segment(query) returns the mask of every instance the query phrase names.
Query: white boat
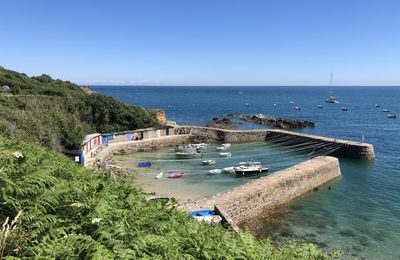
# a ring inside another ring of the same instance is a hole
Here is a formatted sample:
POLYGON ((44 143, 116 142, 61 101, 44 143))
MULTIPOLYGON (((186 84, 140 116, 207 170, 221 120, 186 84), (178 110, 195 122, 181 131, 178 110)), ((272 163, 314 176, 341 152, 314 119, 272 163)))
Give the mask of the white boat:
POLYGON ((297 106, 295 106, 294 109, 297 110, 301 110, 301 107, 297 106))
POLYGON ((382 112, 387 112, 385 113, 389 112, 389 109, 382 109, 382 112))
POLYGON ((223 143, 222 145, 223 147, 230 148, 231 144, 229 143, 223 143))
POLYGON ((212 169, 214 170, 210 170, 209 173, 211 175, 216 175, 221 173, 222 171, 219 169, 212 169))
POLYGON ((234 173, 235 172, 234 167, 225 167, 224 169, 223 167, 223 172, 226 173, 234 173))
POLYGON ((338 104, 339 102, 339 101, 336 97, 332 96, 333 90, 333 72, 331 72, 330 88, 330 97, 324 101, 327 103, 338 104))
POLYGON ((158 173, 155 178, 155 179, 159 179, 163 176, 163 172, 158 173))
POLYGON ((295 104, 295 102, 294 101, 290 101, 290 104, 295 104))
POLYGON ((216 161, 214 160, 206 160, 202 161, 202 164, 205 165, 211 165, 216 163, 216 161))
POLYGON ((248 103, 243 104, 248 107, 249 106, 251 105, 248 103))
POLYGON ((348 108, 346 107, 342 107, 341 110, 344 111, 348 111, 348 108))
POLYGON ((176 155, 179 158, 184 159, 195 158, 203 156, 203 153, 201 152, 177 152, 176 155))
POLYGON ((232 154, 229 152, 223 152, 218 154, 222 157, 230 157, 232 154))
POLYGON ((392 119, 396 119, 396 115, 394 114, 387 114, 387 117, 392 119))
POLYGON ((222 146, 218 147, 215 149, 218 151, 225 151, 229 148, 222 146))
POLYGON ((237 167, 234 167, 235 173, 238 174, 242 175, 253 174, 258 174, 269 171, 267 170, 269 169, 261 164, 247 164, 245 165, 241 165, 237 167))
POLYGON ((379 104, 375 104, 375 108, 376 106, 377 108, 381 106, 379 104))
POLYGON ((319 108, 323 108, 323 106, 321 105, 316 106, 319 108))

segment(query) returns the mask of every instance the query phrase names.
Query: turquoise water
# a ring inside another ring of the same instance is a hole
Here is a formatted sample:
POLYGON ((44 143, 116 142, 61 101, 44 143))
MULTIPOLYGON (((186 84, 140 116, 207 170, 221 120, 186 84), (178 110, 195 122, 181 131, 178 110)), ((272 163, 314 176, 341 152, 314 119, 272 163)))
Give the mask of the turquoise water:
MULTIPOLYGON (((219 88, 203 87, 94 87, 96 91, 114 96, 127 103, 140 105, 150 108, 162 108, 166 110, 168 118, 183 124, 203 125, 213 117, 231 113, 257 113, 316 121, 316 128, 300 130, 309 133, 360 141, 363 134, 366 142, 373 143, 377 158, 373 161, 340 159, 342 173, 342 177, 331 184, 331 190, 324 188, 315 193, 311 193, 297 200, 278 212, 275 219, 267 216, 259 218, 247 226, 259 237, 273 237, 278 241, 283 238, 290 237, 312 241, 324 250, 342 249, 344 253, 342 258, 389 259, 400 259, 400 192, 399 139, 400 121, 388 119, 380 109, 387 108, 400 116, 400 88, 390 87, 365 87, 335 88, 335 94, 340 100, 340 104, 325 104, 324 101, 329 94, 329 89, 321 87, 226 87, 219 88), (302 107, 301 111, 293 110, 290 100, 302 107), (348 107, 349 111, 345 112, 341 111, 342 106, 348 107), (324 105, 325 109, 317 109, 318 104, 324 105), (243 91, 244 95, 239 95, 238 91, 243 91), (376 108, 374 104, 380 104, 380 108, 376 108), (249 103, 249 108, 243 105, 249 103)), ((256 155, 260 151, 264 151, 265 147, 248 148, 256 155)), ((260 126, 245 123, 239 128, 260 128, 260 126)))

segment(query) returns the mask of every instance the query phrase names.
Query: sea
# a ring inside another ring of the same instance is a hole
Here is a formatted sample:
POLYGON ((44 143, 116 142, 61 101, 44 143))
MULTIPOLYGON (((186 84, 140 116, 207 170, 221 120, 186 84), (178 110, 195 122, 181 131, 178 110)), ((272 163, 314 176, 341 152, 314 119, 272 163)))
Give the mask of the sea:
MULTIPOLYGON (((276 211, 273 215, 263 214, 243 226, 259 238, 269 238, 276 243, 291 239, 311 242, 327 253, 337 250, 342 252, 341 259, 400 259, 400 154, 399 150, 400 118, 390 120, 382 110, 386 109, 400 117, 400 87, 375 86, 371 87, 335 87, 333 94, 340 100, 339 104, 324 103, 330 94, 329 87, 282 86, 255 87, 243 86, 227 87, 195 86, 92 86, 96 92, 113 96, 125 103, 139 105, 148 108, 160 108, 165 110, 168 119, 181 124, 203 126, 213 118, 232 113, 256 114, 314 121, 316 127, 293 130, 307 133, 357 141, 362 141, 373 144, 377 156, 374 161, 339 158, 342 176, 317 192, 308 193, 276 211), (302 110, 295 110, 293 106, 299 106, 302 110), (341 107, 347 107, 348 111, 342 111, 341 107), (317 108, 320 104, 325 108, 317 108)), ((266 161, 271 164, 272 172, 306 159, 311 155, 302 151, 290 150, 258 143, 234 145, 231 161, 224 161, 223 166, 229 165, 233 160, 238 161, 253 158, 266 161)), ((199 166, 198 162, 193 161, 179 166, 193 171, 192 180, 193 186, 189 186, 189 181, 174 187, 177 192, 182 191, 182 195, 192 192, 200 196, 212 194, 249 181, 218 177, 211 179, 205 174, 194 174, 200 171, 207 172, 199 166)), ((153 153, 118 158, 119 162, 129 168, 140 159, 158 159, 159 167, 176 167, 170 150, 162 149, 153 153)), ((251 129, 264 127, 249 123, 238 124, 239 129, 251 129)), ((153 185, 145 179, 139 179, 145 189, 153 185)), ((210 158, 218 155, 210 154, 210 158)))

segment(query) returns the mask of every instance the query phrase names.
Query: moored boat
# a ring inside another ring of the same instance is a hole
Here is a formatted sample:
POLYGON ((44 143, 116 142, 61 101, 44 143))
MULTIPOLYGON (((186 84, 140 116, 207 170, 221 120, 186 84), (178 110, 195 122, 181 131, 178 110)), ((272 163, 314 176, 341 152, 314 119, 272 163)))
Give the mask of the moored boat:
POLYGON ((392 119, 396 119, 396 114, 387 114, 387 117, 392 119))
POLYGON ((140 162, 136 165, 139 167, 149 167, 153 164, 149 161, 144 161, 146 162, 140 162))
POLYGON ((214 160, 206 160, 202 161, 202 164, 205 165, 211 165, 216 163, 216 161, 214 160))
POLYGON ((218 154, 222 157, 230 157, 232 154, 229 152, 223 152, 218 154))
POLYGON ((228 148, 224 146, 219 146, 221 147, 216 147, 216 150, 219 151, 226 151, 228 148))
POLYGON ((301 107, 297 106, 295 106, 294 109, 297 110, 301 110, 301 107))
POLYGON ((316 106, 319 108, 325 108, 321 105, 316 106))
POLYGON ((201 152, 177 152, 176 155, 178 158, 183 159, 188 159, 195 158, 203 156, 203 153, 201 152))
POLYGON ((375 108, 376 106, 377 108, 381 106, 379 104, 375 104, 375 108))
POLYGON ((382 109, 382 112, 389 112, 389 109, 382 109))
POLYGON ((212 169, 214 170, 210 170, 209 173, 211 175, 216 175, 221 173, 222 171, 219 169, 212 169))
POLYGON ((234 173, 235 172, 234 167, 225 167, 224 169, 223 167, 223 172, 226 173, 234 173))
POLYGON ((182 177, 184 174, 183 172, 170 172, 168 176, 168 178, 174 179, 182 177))
POLYGON ((158 173, 155 178, 155 179, 159 179, 163 176, 163 172, 158 173))
POLYGON ((341 110, 344 111, 348 111, 348 108, 346 107, 342 107, 341 110))
POLYGON ((230 148, 231 144, 229 143, 223 143, 222 145, 223 147, 230 148))
POLYGON ((190 214, 191 217, 196 219, 202 221, 209 223, 220 223, 222 220, 221 216, 217 214, 214 210, 199 210, 195 211, 191 211, 190 214))
POLYGON ((240 166, 234 167, 235 173, 240 175, 259 174, 264 172, 268 172, 268 168, 258 162, 249 162, 245 164, 241 164, 240 166))

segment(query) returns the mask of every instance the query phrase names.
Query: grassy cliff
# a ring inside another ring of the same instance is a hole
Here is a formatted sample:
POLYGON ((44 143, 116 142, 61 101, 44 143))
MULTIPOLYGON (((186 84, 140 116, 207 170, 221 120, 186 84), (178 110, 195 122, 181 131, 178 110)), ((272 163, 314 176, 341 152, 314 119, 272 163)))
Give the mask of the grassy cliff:
POLYGON ((83 91, 79 86, 68 81, 56 80, 46 75, 35 77, 29 77, 25 74, 12 71, 0 67, 0 88, 7 85, 11 90, 0 90, 0 133, 4 136, 11 138, 33 141, 38 144, 60 151, 77 149, 86 134, 97 132, 104 132, 121 131, 158 125, 158 122, 153 113, 141 107, 127 105, 109 96, 98 94, 89 94, 83 91))
POLYGON ((21 212, 15 227, 5 241, 0 231, 0 257, 5 256, 69 259, 136 259, 140 258, 157 259, 326 259, 313 245, 290 243, 280 247, 275 247, 265 240, 259 241, 249 234, 243 232, 240 236, 217 225, 204 224, 194 220, 170 206, 145 201, 143 194, 124 181, 112 179, 104 172, 83 168, 62 155, 37 145, 0 138, 0 225, 8 218, 13 219, 21 212))

